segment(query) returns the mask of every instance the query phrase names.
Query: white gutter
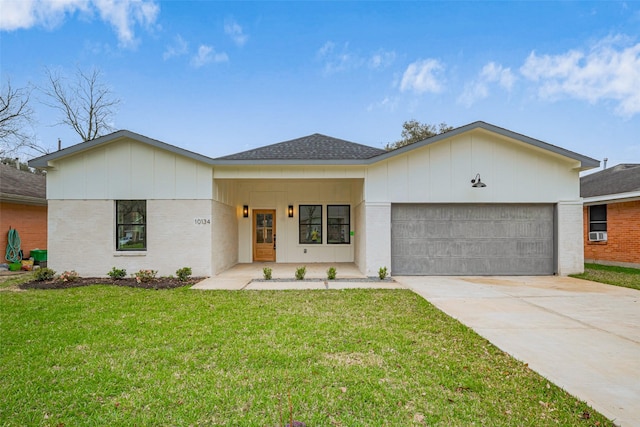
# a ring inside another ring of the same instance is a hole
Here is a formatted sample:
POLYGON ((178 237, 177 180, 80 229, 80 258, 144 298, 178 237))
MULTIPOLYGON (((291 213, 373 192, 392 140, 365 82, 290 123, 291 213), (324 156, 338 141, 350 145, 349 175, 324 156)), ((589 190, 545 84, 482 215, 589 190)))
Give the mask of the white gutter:
POLYGON ((636 201, 640 200, 640 191, 633 191, 624 193, 612 194, 597 196, 583 198, 583 203, 586 207, 586 205, 600 204, 603 202, 627 202, 636 201))

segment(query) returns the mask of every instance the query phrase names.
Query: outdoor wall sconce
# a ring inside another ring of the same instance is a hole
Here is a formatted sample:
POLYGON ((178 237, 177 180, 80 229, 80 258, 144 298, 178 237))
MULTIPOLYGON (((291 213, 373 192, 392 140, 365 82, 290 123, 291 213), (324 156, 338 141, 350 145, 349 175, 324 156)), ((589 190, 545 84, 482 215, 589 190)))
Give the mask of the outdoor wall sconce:
POLYGON ((473 189, 474 188, 482 188, 486 187, 486 184, 482 182, 481 181, 480 174, 478 173, 471 181, 473 189))
POLYGON ((244 205, 243 208, 243 212, 242 210, 243 217, 247 218, 249 215, 249 209, 248 205, 244 205))
POLYGON ((294 216, 294 210, 293 205, 289 205, 288 208, 287 213, 288 211, 288 217, 291 218, 294 216))

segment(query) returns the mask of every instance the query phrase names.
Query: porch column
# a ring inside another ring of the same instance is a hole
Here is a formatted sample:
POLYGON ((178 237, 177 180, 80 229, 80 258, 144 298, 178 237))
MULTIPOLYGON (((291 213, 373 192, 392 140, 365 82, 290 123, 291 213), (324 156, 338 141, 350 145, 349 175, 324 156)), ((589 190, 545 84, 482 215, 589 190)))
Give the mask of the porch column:
POLYGON ((583 205, 582 201, 563 201, 557 203, 557 259, 558 275, 565 276, 571 274, 582 273, 584 270, 584 246, 583 223, 583 205))
POLYGON ((365 257, 366 261, 365 274, 368 276, 377 276, 380 267, 387 267, 389 273, 392 274, 391 267, 391 203, 376 202, 365 203, 365 213, 366 217, 365 224, 365 231, 366 235, 365 242, 366 247, 365 257))

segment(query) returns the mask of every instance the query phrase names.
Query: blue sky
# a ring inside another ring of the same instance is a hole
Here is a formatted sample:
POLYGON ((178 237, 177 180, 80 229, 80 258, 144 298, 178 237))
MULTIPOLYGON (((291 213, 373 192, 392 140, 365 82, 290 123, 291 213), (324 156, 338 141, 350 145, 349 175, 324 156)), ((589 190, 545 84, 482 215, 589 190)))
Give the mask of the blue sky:
MULTIPOLYGON (((609 166, 620 163, 640 163, 640 2, 461 2, 301 2, 141 1, 77 0, 0 0, 0 52, 2 83, 9 77, 14 87, 45 84, 45 66, 71 75, 76 67, 101 69, 104 80, 121 100, 113 127, 129 130, 212 157, 216 157, 317 132, 377 147, 399 139, 403 121, 412 119, 435 124, 444 122, 455 127, 482 120, 600 160, 607 156, 609 166)), ((74 132, 58 124, 55 111, 34 101, 37 119, 34 131, 42 144, 54 148, 59 137, 65 146, 81 142, 74 132)))

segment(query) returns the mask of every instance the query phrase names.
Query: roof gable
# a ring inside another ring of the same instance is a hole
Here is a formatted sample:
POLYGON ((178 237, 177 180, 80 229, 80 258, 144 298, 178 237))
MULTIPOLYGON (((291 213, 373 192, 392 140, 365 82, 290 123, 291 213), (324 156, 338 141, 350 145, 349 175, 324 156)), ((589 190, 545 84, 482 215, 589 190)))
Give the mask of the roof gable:
POLYGON ((599 166, 600 162, 594 159, 571 151, 515 132, 481 121, 477 121, 467 125, 456 128, 452 130, 426 139, 388 152, 380 157, 386 158, 408 152, 458 135, 476 130, 481 130, 499 135, 513 140, 557 154, 573 160, 579 161, 581 165, 579 170, 587 170, 599 166))
POLYGON ((580 178, 580 193, 581 197, 592 197, 625 193, 636 192, 640 191, 640 164, 621 164, 580 178))
POLYGON ((252 161, 299 160, 333 161, 340 160, 364 160, 379 156, 387 151, 384 150, 316 133, 311 135, 266 146, 218 158, 214 160, 252 161))
POLYGON ((126 130, 119 130, 119 131, 88 141, 77 144, 55 152, 33 159, 28 162, 29 166, 39 168, 46 168, 50 166, 49 162, 75 154, 90 150, 90 149, 124 139, 129 139, 174 153, 188 158, 209 164, 211 164, 212 158, 183 149, 179 147, 126 130))

